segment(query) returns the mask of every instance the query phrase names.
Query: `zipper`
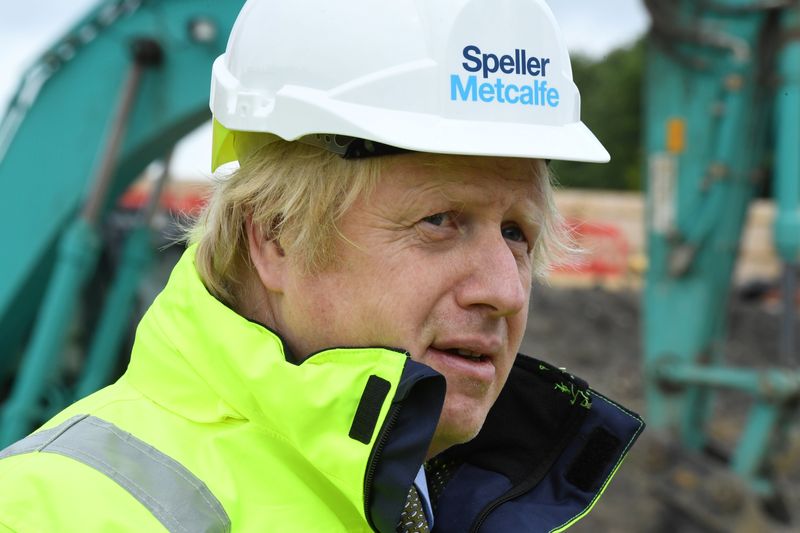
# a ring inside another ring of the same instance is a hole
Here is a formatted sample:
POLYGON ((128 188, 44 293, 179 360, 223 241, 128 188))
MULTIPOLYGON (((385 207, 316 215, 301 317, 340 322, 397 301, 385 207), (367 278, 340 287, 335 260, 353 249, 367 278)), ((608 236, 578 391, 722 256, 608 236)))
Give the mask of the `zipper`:
POLYGON ((374 474, 380 459, 383 449, 396 422, 402 406, 402 401, 391 405, 386 418, 375 445, 371 453, 364 482, 364 504, 365 514, 368 524, 373 531, 376 531, 371 515, 369 507, 369 497, 371 493, 374 474))
POLYGON ((569 439, 562 436, 561 442, 554 446, 553 450, 557 452, 557 456, 552 456, 543 463, 549 465, 542 471, 534 471, 531 475, 519 482, 516 487, 512 487, 509 491, 487 504, 482 510, 470 528, 468 533, 477 533, 490 514, 499 506, 509 501, 517 498, 533 490, 542 481, 565 448, 565 443, 575 435, 585 419, 587 411, 574 409, 573 414, 564 433, 565 436, 568 435, 569 439))
POLYGON ((539 481, 532 483, 523 483, 512 489, 503 495, 497 498, 484 507, 471 527, 468 533, 477 533, 489 515, 498 507, 504 503, 523 495, 533 489, 538 482, 539 481))
POLYGON ((520 496, 533 489, 533 487, 528 487, 526 483, 515 488, 491 502, 483 509, 471 527, 468 533, 477 533, 485 520, 496 508, 503 504, 520 496))

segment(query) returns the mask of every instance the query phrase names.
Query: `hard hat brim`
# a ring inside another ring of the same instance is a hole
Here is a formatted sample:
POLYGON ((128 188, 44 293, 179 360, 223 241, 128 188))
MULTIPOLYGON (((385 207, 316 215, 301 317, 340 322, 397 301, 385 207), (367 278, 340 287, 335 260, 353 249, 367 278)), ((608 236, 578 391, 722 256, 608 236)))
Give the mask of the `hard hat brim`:
POLYGON ((581 122, 559 125, 548 125, 512 122, 491 122, 456 119, 428 114, 382 109, 354 104, 326 97, 318 92, 299 89, 285 90, 278 92, 273 112, 256 123, 238 123, 236 116, 224 117, 215 115, 212 161, 212 170, 243 155, 241 148, 234 145, 253 144, 256 137, 247 133, 269 132, 289 141, 296 140, 306 135, 320 133, 332 133, 362 138, 413 151, 459 155, 530 158, 600 163, 609 162, 610 155, 593 133, 581 122), (329 131, 314 131, 313 124, 329 124, 329 131))

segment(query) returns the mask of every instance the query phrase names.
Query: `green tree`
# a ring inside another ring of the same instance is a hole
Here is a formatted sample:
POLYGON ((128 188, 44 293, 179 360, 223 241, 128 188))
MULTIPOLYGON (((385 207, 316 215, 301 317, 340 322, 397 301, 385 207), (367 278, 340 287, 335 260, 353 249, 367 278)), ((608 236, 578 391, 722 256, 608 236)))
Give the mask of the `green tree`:
POLYGON ((578 55, 572 58, 573 76, 581 92, 582 100, 581 118, 600 140, 611 154, 611 163, 603 165, 569 162, 554 162, 552 167, 556 177, 563 187, 573 187, 624 190, 641 190, 641 126, 642 82, 645 51, 644 39, 628 47, 614 51, 601 60, 595 61, 578 55))

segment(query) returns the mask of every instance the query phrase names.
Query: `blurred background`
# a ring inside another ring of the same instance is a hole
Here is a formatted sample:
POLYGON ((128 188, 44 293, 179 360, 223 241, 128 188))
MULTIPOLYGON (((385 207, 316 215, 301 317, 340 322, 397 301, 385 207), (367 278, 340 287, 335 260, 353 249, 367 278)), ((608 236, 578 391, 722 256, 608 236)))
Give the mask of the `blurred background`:
MULTIPOLYGON (((643 414, 650 425, 594 511, 573 529, 579 531, 800 531, 800 443, 797 407, 800 396, 797 271, 800 252, 800 4, 791 0, 548 0, 572 52, 573 75, 582 93, 582 118, 613 155, 609 165, 554 162, 551 169, 559 185, 556 199, 583 254, 560 264, 534 290, 531 318, 522 350, 580 375, 596 389, 643 414)), ((0 4, 0 179, 7 191, 0 214, 0 234, 6 244, 0 265, 0 447, 25 434, 68 403, 113 381, 124 370, 138 319, 160 289, 180 252, 179 225, 202 207, 211 179, 207 98, 211 62, 220 53, 241 2, 201 0, 30 0, 0 4)))

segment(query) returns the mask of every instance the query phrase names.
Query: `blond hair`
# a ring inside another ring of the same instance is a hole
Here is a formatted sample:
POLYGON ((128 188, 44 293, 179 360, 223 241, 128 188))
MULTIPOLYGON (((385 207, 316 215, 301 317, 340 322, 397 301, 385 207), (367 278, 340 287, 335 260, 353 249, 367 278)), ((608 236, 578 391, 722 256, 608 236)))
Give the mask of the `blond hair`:
MULTIPOLYGON (((200 276, 211 293, 231 307, 237 308, 244 303, 246 282, 253 273, 245 225, 249 219, 267 238, 276 240, 288 256, 309 272, 321 271, 335 262, 336 239, 343 238, 338 229, 338 222, 358 197, 369 194, 378 181, 386 157, 347 160, 323 149, 296 142, 288 142, 270 134, 265 145, 240 161, 240 168, 229 177, 217 181, 208 204, 189 232, 190 241, 198 243, 196 265, 200 276)), ((530 159, 537 192, 535 218, 541 230, 531 252, 537 276, 545 273, 551 261, 570 248, 561 217, 554 204, 549 174, 545 162, 530 159)))

